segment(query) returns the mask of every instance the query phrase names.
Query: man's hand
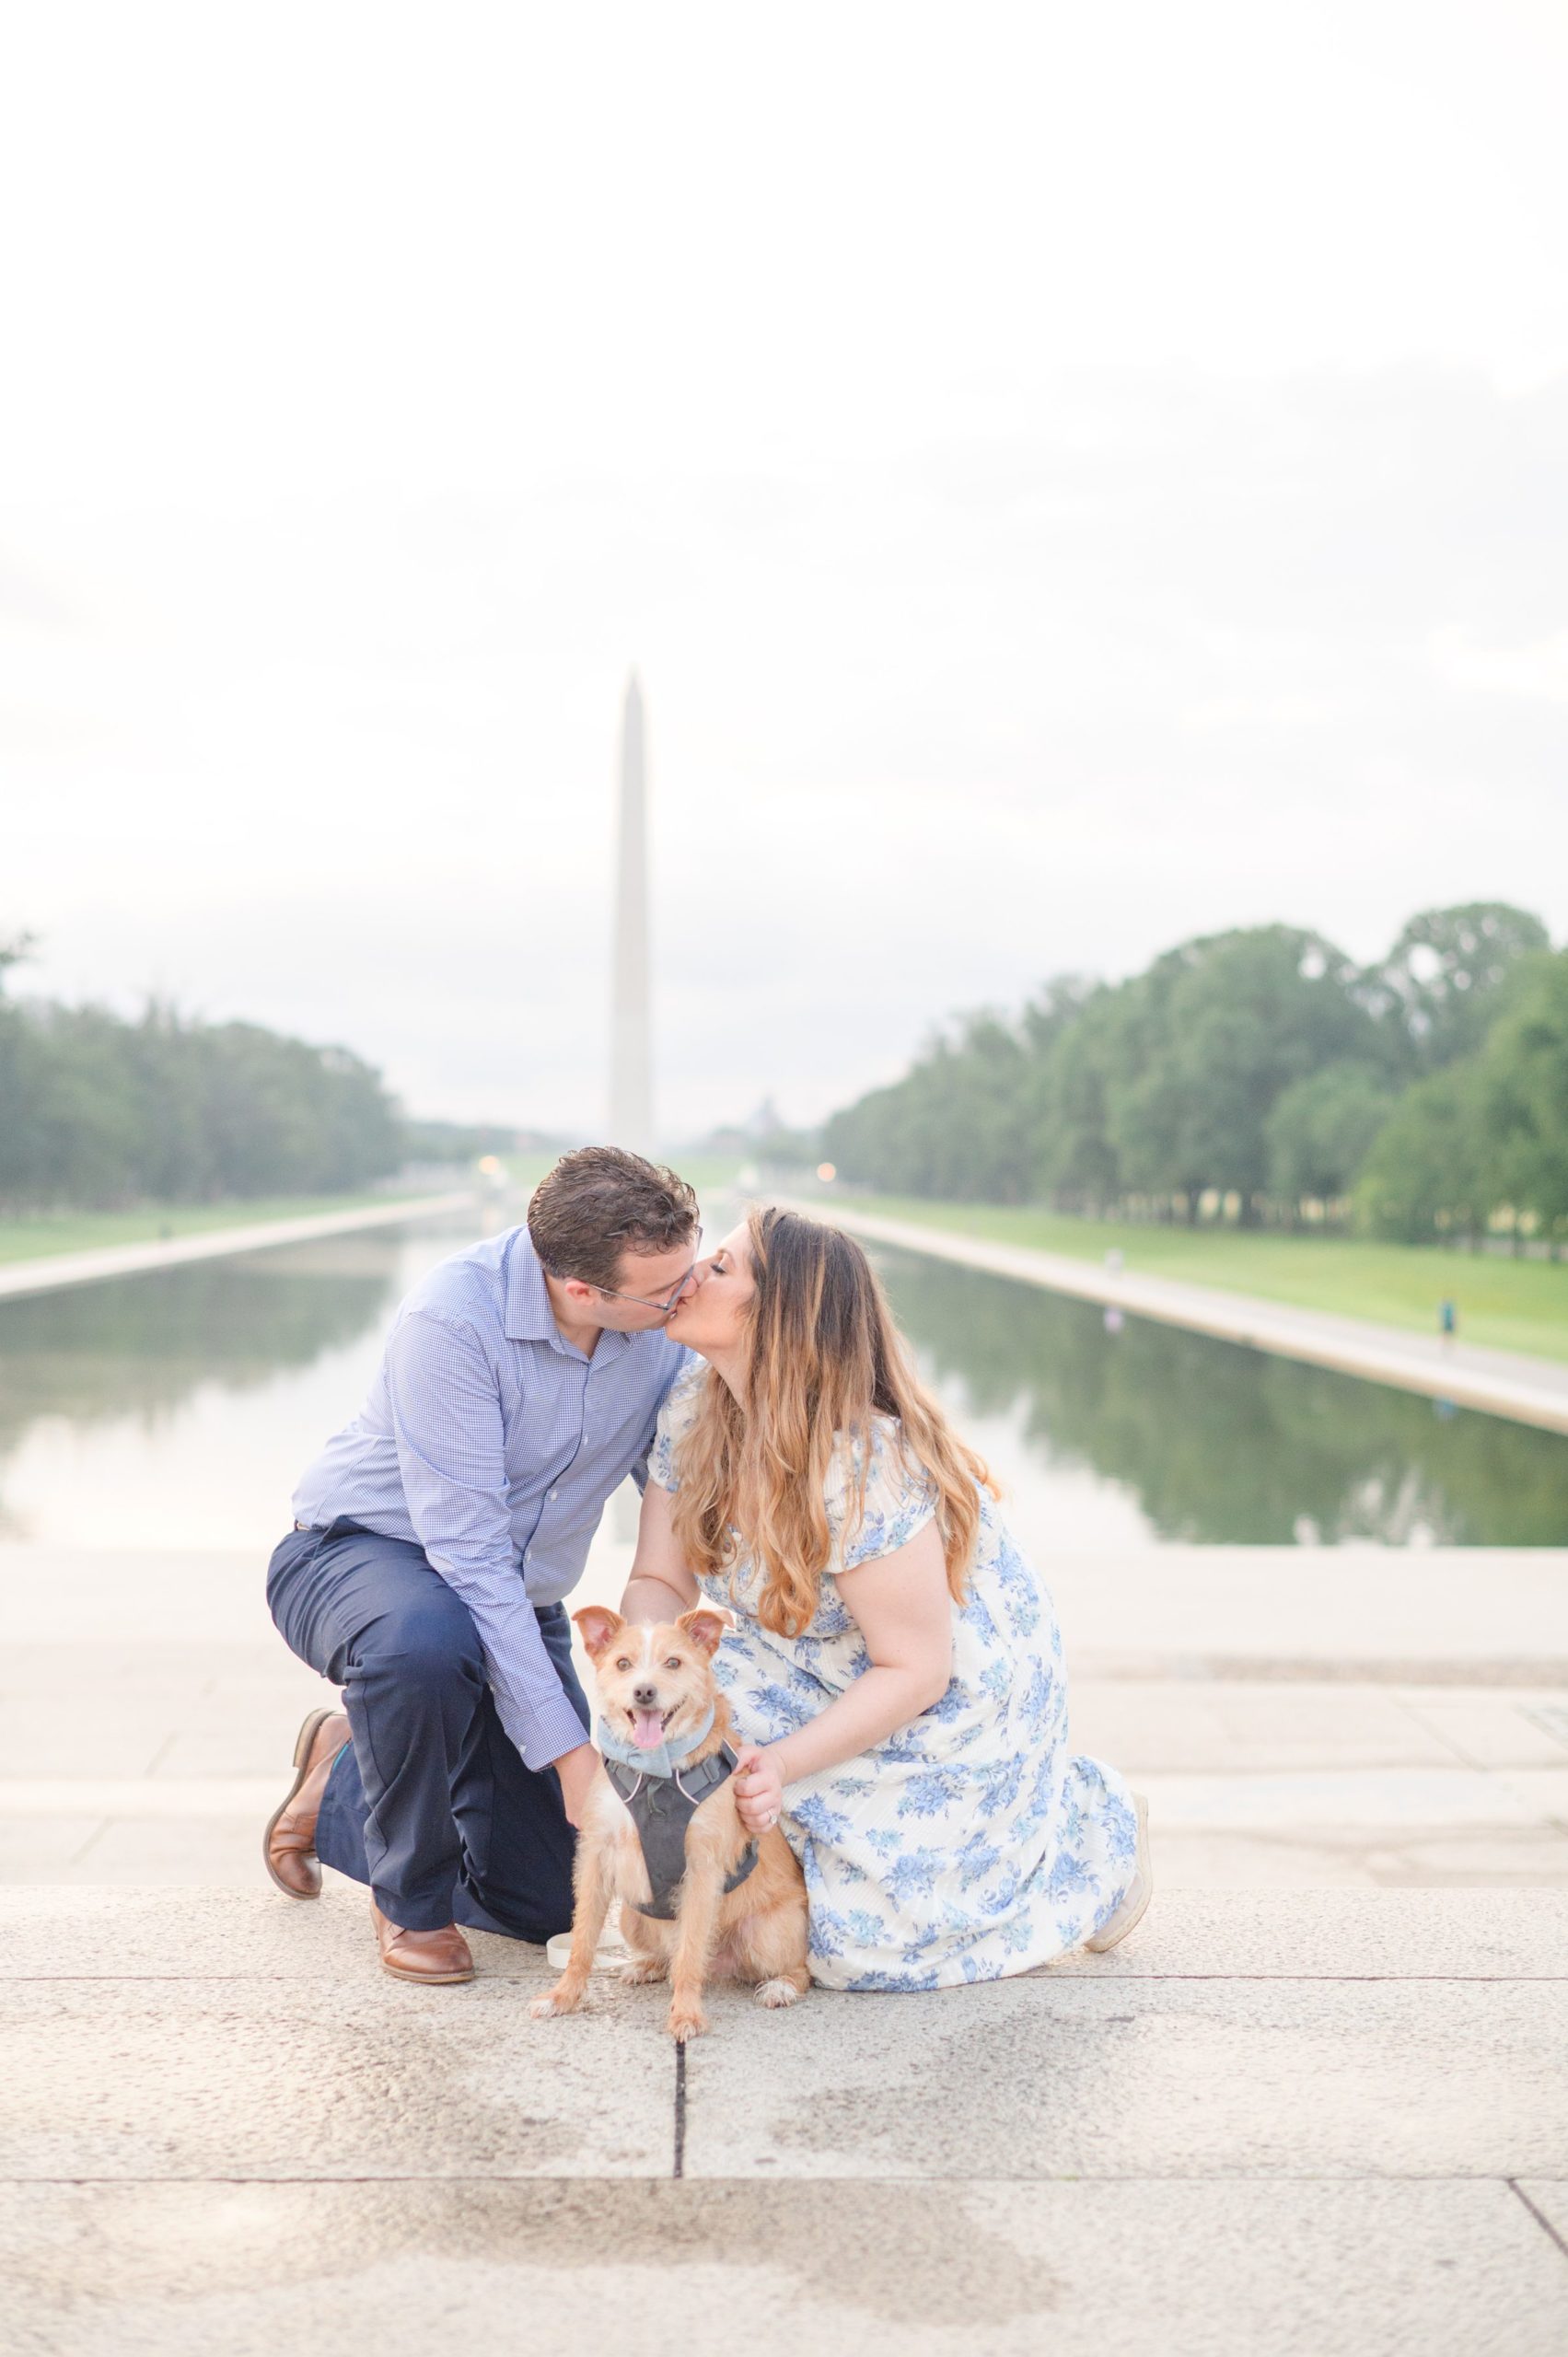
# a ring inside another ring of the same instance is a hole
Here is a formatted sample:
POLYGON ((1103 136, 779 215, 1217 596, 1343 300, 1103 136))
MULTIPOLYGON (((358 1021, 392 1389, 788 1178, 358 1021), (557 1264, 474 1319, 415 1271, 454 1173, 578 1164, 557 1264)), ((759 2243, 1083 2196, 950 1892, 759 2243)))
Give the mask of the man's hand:
POLYGON ((573 1827, 580 1827, 590 1790, 600 1765, 598 1753, 591 1744, 584 1743, 558 1758, 553 1764, 559 1778, 566 1814, 573 1827))
POLYGON ((749 1834, 756 1835, 771 1829, 777 1822, 782 1808, 784 1780, 775 1750, 751 1745, 739 1748, 734 1778, 738 1817, 749 1834))

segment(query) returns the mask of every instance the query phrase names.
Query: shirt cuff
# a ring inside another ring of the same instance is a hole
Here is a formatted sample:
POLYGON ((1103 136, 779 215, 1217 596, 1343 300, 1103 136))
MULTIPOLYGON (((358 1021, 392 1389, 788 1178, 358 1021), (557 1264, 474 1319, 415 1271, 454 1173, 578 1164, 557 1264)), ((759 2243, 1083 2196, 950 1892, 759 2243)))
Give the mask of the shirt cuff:
POLYGON ((496 1690, 496 1704, 505 1729, 530 1770, 538 1772, 590 1739, 575 1709, 563 1690, 531 1709, 522 1710, 496 1690))

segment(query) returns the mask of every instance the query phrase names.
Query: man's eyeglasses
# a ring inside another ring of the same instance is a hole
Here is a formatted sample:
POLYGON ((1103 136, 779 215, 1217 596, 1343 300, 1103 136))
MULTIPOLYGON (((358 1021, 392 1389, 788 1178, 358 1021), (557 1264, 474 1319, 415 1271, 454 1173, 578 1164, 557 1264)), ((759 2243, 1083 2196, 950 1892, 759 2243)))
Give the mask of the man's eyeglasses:
POLYGON ((610 1297, 622 1298, 639 1305, 654 1308, 667 1314, 672 1311, 694 1281, 698 1259, 700 1259, 703 1230, 699 1226, 695 1240, 695 1255, 691 1265, 671 1293, 664 1298, 656 1299, 600 1285, 594 1289, 610 1297))

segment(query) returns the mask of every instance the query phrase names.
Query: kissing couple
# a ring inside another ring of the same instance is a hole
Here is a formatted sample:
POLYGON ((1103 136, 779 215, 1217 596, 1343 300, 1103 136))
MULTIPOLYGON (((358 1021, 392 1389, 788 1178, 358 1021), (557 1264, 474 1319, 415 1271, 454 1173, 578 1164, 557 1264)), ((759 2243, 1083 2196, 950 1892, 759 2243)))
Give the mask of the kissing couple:
POLYGON ((841 1230, 783 1208, 756 1209, 705 1255, 693 1190, 671 1171, 610 1146, 564 1155, 532 1195, 525 1223, 458 1252, 429 1272, 398 1309, 368 1399, 304 1473, 268 1573, 268 1604, 290 1650, 343 1692, 342 1712, 315 1711, 299 1732, 293 1785, 264 1836, 269 1874, 293 1898, 317 1896, 322 1863, 367 1886, 381 1965, 395 1977, 439 1986, 473 1977, 468 1927, 541 1944, 571 1925, 574 1837, 599 1771, 565 1613, 607 1500, 630 1472, 643 1492, 638 1540, 621 1609, 628 1620, 665 1622, 706 1602, 733 1616, 714 1662, 738 1742, 736 1804, 749 1833, 781 1827, 805 1874, 812 1980, 844 1991, 922 1991, 1027 1972, 1083 1945, 1111 1946, 1141 1916, 1151 1889, 1142 1805, 1112 1768, 1070 1751, 1062 1644, 1049 1595, 1007 1529, 989 1472, 923 1386, 865 1251, 841 1230))

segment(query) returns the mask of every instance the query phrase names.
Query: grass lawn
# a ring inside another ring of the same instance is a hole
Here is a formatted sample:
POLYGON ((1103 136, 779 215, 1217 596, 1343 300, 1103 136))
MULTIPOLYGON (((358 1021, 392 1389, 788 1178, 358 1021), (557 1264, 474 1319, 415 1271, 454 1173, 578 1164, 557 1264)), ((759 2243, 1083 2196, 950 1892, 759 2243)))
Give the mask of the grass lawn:
POLYGON ((396 1200, 382 1190, 339 1195, 233 1201, 212 1204, 148 1205, 123 1212, 99 1213, 63 1212, 0 1220, 0 1263, 84 1250, 165 1240, 224 1228, 383 1204, 396 1200))
MULTIPOLYGON (((340 1195, 232 1201, 213 1204, 144 1205, 129 1211, 99 1213, 66 1211, 0 1220, 0 1264, 84 1250, 166 1240, 225 1228, 389 1203, 396 1199, 382 1190, 340 1195)), ((731 1182, 740 1164, 735 1157, 682 1157, 682 1175, 709 1191, 731 1182)), ((557 1159, 553 1154, 506 1156, 506 1174, 512 1187, 525 1198, 557 1159)), ((439 1193, 468 1182, 466 1173, 444 1184, 438 1180, 412 1191, 421 1194, 439 1193)), ((508 1207, 508 1216, 520 1217, 522 1209, 508 1207)))
POLYGON ((1337 1237, 1137 1225, 1074 1218, 1031 1207, 973 1205, 835 1191, 835 1201, 911 1222, 1098 1261, 1113 1246, 1122 1252, 1126 1268, 1427 1333, 1435 1331, 1438 1303, 1446 1296, 1456 1301, 1460 1340, 1568 1362, 1568 1265, 1337 1237))

